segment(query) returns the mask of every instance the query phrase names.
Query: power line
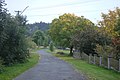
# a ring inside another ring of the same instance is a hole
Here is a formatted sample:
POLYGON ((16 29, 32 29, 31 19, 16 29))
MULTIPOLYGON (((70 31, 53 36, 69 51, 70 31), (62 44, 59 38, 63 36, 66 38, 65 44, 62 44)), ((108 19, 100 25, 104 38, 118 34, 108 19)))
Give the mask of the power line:
POLYGON ((28 5, 21 13, 20 15, 29 7, 28 5))
MULTIPOLYGON (((101 10, 91 10, 85 11, 73 12, 74 13, 89 13, 94 12, 103 11, 110 10, 108 9, 105 9, 101 10)), ((27 15, 30 17, 42 16, 46 16, 57 15, 62 15, 60 14, 47 14, 43 15, 27 15)))
POLYGON ((57 15, 61 15, 59 14, 47 14, 43 15, 28 15, 29 17, 32 16, 30 17, 41 16, 46 16, 57 15))
POLYGON ((22 11, 17 10, 19 11, 14 11, 18 14, 16 15, 22 15, 22 13, 30 6, 28 6, 22 11))
POLYGON ((84 4, 96 2, 98 2, 98 0, 94 1, 92 0, 88 0, 90 1, 86 1, 74 3, 67 3, 55 5, 42 7, 32 8, 28 10, 37 10, 42 9, 53 8, 66 6, 76 5, 81 4, 81 5, 84 4))

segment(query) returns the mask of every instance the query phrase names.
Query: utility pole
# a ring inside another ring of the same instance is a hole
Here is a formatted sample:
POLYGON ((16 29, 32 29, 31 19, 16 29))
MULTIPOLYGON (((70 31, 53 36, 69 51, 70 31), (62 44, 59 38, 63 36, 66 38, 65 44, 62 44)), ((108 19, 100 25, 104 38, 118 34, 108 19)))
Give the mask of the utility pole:
POLYGON ((19 15, 20 15, 21 10, 20 12, 19 10, 14 12, 18 13, 16 14, 19 15))
POLYGON ((16 15, 22 15, 23 13, 29 6, 28 6, 22 11, 17 10, 19 11, 14 11, 18 14, 16 15))

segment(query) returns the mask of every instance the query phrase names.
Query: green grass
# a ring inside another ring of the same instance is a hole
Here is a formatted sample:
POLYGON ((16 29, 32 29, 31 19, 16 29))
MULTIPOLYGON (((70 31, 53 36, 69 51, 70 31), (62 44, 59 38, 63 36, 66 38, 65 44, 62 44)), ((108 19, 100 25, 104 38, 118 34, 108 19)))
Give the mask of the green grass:
POLYGON ((11 80, 25 71, 32 67, 36 64, 37 64, 37 63, 39 59, 39 55, 37 53, 36 55, 36 50, 35 50, 31 52, 31 57, 28 62, 20 64, 16 64, 10 67, 5 67, 5 71, 4 72, 0 74, 0 80, 11 80))
MULTIPOLYGON (((112 70, 104 69, 106 68, 99 67, 95 65, 89 64, 86 62, 82 60, 75 59, 69 56, 56 54, 52 54, 57 57, 58 57, 63 60, 73 65, 77 70, 78 71, 82 73, 87 76, 89 80, 120 80, 120 73, 116 72, 112 70)), ((64 52, 66 52, 65 50, 64 52)))
POLYGON ((46 51, 50 53, 54 53, 52 54, 59 52, 64 52, 66 56, 67 55, 68 55, 70 51, 68 50, 56 49, 52 52, 48 49, 46 51))

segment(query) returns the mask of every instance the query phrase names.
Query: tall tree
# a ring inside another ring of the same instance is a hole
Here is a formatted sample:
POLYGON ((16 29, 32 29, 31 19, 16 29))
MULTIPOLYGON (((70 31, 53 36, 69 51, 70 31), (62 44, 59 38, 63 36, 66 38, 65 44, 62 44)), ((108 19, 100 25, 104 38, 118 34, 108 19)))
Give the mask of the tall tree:
POLYGON ((28 24, 27 25, 27 34, 28 36, 32 36, 35 31, 39 30, 43 31, 47 31, 49 28, 50 23, 49 25, 49 23, 41 22, 36 22, 38 23, 28 24))
POLYGON ((65 47, 69 47, 70 49, 70 53, 71 57, 73 54, 72 50, 73 52, 73 44, 71 42, 72 37, 76 31, 82 30, 82 28, 86 26, 90 26, 94 24, 89 20, 83 17, 79 17, 74 15, 75 14, 71 14, 67 13, 69 14, 63 14, 61 17, 60 15, 58 19, 54 19, 52 22, 51 27, 49 31, 51 37, 55 44, 57 44, 59 46, 65 47))
POLYGON ((6 40, 5 38, 2 48, 0 57, 1 56, 3 58, 6 65, 10 65, 15 63, 18 62, 22 62, 26 61, 26 60, 29 55, 27 48, 25 37, 25 22, 24 24, 25 20, 24 22, 25 19, 22 19, 23 17, 19 15, 18 14, 15 18, 10 15, 7 15, 7 22, 5 23, 8 23, 4 26, 5 28, 6 40), (21 21, 20 19, 21 18, 21 21))
POLYGON ((119 16, 117 20, 117 24, 115 25, 115 29, 114 29, 118 35, 115 37, 114 37, 112 41, 113 41, 114 48, 116 49, 116 53, 115 51, 117 60, 120 56, 120 14, 119 12, 119 16))
POLYGON ((33 35, 33 40, 37 45, 38 46, 42 46, 43 44, 44 38, 44 34, 41 30, 37 30, 33 35))
POLYGON ((119 16, 117 20, 117 24, 116 24, 114 29, 118 34, 119 37, 120 35, 120 14, 119 12, 119 16))
POLYGON ((116 9, 112 11, 110 10, 108 14, 102 14, 102 16, 103 20, 99 22, 100 24, 100 25, 104 31, 104 33, 108 34, 110 37, 111 35, 112 47, 114 47, 114 51, 116 51, 114 53, 117 57, 119 53, 120 56, 119 51, 120 53, 120 36, 119 38, 120 35, 119 30, 120 32, 119 28, 120 29, 119 27, 120 23, 119 19, 120 21, 120 8, 116 8, 116 9))
POLYGON ((103 34, 97 30, 101 29, 96 26, 90 26, 92 27, 88 26, 90 27, 84 27, 82 31, 79 31, 74 34, 76 35, 74 35, 72 40, 74 45, 77 50, 80 50, 80 53, 84 52, 85 53, 89 55, 90 54, 98 54, 95 52, 96 44, 102 45, 102 46, 106 44, 109 44, 110 43, 109 38, 109 37, 104 34, 103 34))
POLYGON ((0 57, 3 59, 4 63, 4 64, 9 65, 13 64, 17 62, 23 62, 27 60, 27 58, 29 55, 27 48, 26 42, 25 37, 26 39, 25 35, 26 29, 25 31, 26 23, 26 17, 24 17, 20 15, 16 15, 15 17, 10 15, 11 14, 8 14, 6 9, 3 8, 3 6, 7 4, 4 3, 4 0, 0 0, 0 57))
POLYGON ((106 33, 107 33, 112 37, 117 36, 117 34, 115 30, 114 30, 116 23, 117 25, 117 20, 119 16, 120 18, 120 9, 118 8, 116 8, 116 9, 112 11, 110 9, 109 12, 110 13, 106 14, 102 13, 102 18, 103 20, 99 22, 99 25, 105 29, 106 33))
POLYGON ((44 39, 43 46, 46 48, 48 45, 48 36, 46 35, 44 39))
POLYGON ((6 20, 7 10, 3 7, 6 5, 4 0, 0 0, 0 51, 1 53, 1 48, 3 45, 4 40, 6 37, 5 31, 4 33, 5 27, 4 27, 6 24, 6 20))

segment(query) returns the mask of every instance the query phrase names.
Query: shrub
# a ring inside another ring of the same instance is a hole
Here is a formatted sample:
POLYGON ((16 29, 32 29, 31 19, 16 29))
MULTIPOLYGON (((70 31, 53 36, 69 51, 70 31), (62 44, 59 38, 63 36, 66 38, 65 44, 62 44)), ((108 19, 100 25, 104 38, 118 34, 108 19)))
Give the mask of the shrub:
POLYGON ((54 51, 54 45, 52 41, 49 46, 50 51, 54 52, 52 51, 54 51))
POLYGON ((31 40, 33 39, 29 37, 26 39, 27 43, 29 49, 35 49, 37 47, 36 43, 31 40))
POLYGON ((57 52, 56 54, 64 55, 66 53, 62 52, 57 52))
POLYGON ((107 45, 102 46, 97 44, 96 47, 95 51, 97 51, 95 52, 104 57, 113 56, 114 50, 115 49, 111 46, 107 46, 107 45))

